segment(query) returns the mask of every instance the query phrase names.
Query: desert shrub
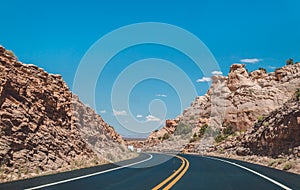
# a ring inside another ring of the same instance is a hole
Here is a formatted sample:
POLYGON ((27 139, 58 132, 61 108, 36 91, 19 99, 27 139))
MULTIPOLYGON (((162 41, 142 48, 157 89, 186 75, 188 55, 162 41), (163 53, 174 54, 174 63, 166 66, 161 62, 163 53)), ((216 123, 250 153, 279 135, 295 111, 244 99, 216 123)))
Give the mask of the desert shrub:
POLYGON ((21 177, 21 170, 19 168, 17 174, 19 180, 21 177))
POLYGON ((27 166, 25 166, 25 169, 24 173, 26 176, 29 172, 29 167, 27 166))
POLYGON ((257 118, 258 122, 264 121, 263 120, 263 116, 258 116, 258 120, 257 118))
POLYGON ((174 134, 174 135, 178 136, 176 135, 180 135, 184 134, 182 135, 190 133, 192 130, 192 128, 188 126, 183 123, 179 123, 178 126, 177 126, 175 131, 174 134))
POLYGON ((263 71, 266 73, 267 73, 267 70, 264 68, 261 67, 257 69, 263 71))
POLYGON ((209 126, 206 124, 202 126, 199 131, 199 137, 201 137, 205 135, 208 136, 214 136, 218 134, 219 132, 218 130, 214 130, 211 126, 209 126))
POLYGON ((300 89, 299 87, 296 91, 296 97, 299 102, 300 100, 300 89))
POLYGON ((268 162, 268 166, 270 166, 270 167, 276 164, 276 160, 271 160, 268 162))
POLYGON ((218 135, 214 138, 215 142, 219 143, 220 142, 221 142, 227 138, 221 134, 218 135))
POLYGON ((4 157, 0 162, 0 169, 4 166, 5 162, 5 161, 4 157))
POLYGON ((232 126, 230 126, 232 125, 228 123, 224 123, 222 124, 223 128, 221 131, 216 131, 218 132, 215 138, 215 141, 218 143, 224 140, 235 133, 232 126))
POLYGON ((208 136, 212 137, 216 136, 220 134, 220 130, 218 129, 212 129, 214 128, 206 124, 205 124, 200 128, 199 133, 199 137, 204 137, 202 136, 210 137, 208 136))
POLYGON ((99 165, 99 161, 98 158, 94 158, 92 161, 93 165, 99 165))
POLYGON ((223 123, 223 127, 224 127, 222 131, 222 132, 224 136, 228 136, 234 134, 234 131, 232 125, 227 123, 223 123))
POLYGON ((221 154, 224 154, 224 148, 222 147, 218 149, 217 152, 221 154))
POLYGON ((190 143, 194 142, 201 139, 200 138, 197 134, 198 133, 194 133, 192 138, 190 139, 190 143))
POLYGON ((284 165, 283 170, 285 170, 286 171, 291 169, 292 168, 292 164, 290 163, 288 163, 284 165))
POLYGON ((36 167, 35 170, 36 175, 37 174, 40 174, 41 170, 40 167, 36 167))
POLYGON ((270 126, 269 125, 269 123, 267 122, 263 122, 263 126, 266 127, 270 126))
POLYGON ((202 137, 205 133, 208 127, 208 126, 209 125, 205 124, 200 128, 199 133, 199 137, 202 137))
POLYGON ((195 132, 193 135, 193 138, 196 138, 198 136, 195 132))
POLYGON ((163 136, 163 140, 169 139, 170 135, 167 133, 166 132, 163 136))
POLYGON ((15 57, 15 55, 13 51, 9 50, 5 50, 5 54, 6 54, 12 57, 15 57))
POLYGON ((294 64, 294 60, 292 58, 288 58, 290 59, 286 60, 286 65, 293 65, 294 64))

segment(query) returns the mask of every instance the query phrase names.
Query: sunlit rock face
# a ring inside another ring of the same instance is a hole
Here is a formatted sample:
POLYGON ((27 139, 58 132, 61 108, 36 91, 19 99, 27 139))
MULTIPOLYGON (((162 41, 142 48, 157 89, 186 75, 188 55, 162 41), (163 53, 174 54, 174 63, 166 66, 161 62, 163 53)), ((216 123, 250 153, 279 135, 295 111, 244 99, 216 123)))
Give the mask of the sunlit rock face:
POLYGON ((234 131, 245 131, 252 128, 259 117, 265 116, 269 114, 273 111, 281 107, 289 100, 293 97, 297 88, 300 88, 300 63, 292 65, 288 65, 275 70, 275 72, 267 73, 262 69, 256 70, 249 73, 245 68, 245 64, 234 64, 230 67, 230 71, 227 76, 213 76, 211 86, 205 95, 196 97, 189 107, 185 109, 183 113, 173 120, 169 120, 164 128, 151 134, 148 140, 155 139, 163 133, 173 134, 175 130, 168 130, 171 124, 176 127, 180 122, 193 127, 193 133, 198 133, 201 127, 207 124, 213 128, 218 129, 224 128, 224 125, 230 125, 234 131))
POLYGON ((42 69, 34 65, 20 63, 15 56, 0 45, 0 132, 1 136, 0 141, 0 166, 1 168, 0 181, 12 180, 38 175, 42 173, 53 172, 78 168, 97 164, 104 163, 108 148, 123 143, 121 137, 98 115, 90 108, 84 105, 76 96, 72 94, 60 75, 49 74, 42 69))

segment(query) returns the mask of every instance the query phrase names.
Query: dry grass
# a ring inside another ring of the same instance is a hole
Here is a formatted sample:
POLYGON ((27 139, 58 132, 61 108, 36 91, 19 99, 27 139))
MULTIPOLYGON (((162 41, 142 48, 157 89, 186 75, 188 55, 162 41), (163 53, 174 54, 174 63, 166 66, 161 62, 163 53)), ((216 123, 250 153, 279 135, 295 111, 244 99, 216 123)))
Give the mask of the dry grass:
POLYGON ((75 170, 83 168, 89 167, 106 164, 108 163, 107 161, 97 157, 90 159, 85 158, 72 160, 68 166, 62 166, 62 167, 55 170, 53 170, 43 171, 40 167, 30 168, 25 164, 25 166, 14 170, 15 171, 10 171, 11 169, 7 167, 3 166, 0 167, 0 183, 17 180, 30 178, 34 177, 47 175, 52 174, 69 171, 75 170))

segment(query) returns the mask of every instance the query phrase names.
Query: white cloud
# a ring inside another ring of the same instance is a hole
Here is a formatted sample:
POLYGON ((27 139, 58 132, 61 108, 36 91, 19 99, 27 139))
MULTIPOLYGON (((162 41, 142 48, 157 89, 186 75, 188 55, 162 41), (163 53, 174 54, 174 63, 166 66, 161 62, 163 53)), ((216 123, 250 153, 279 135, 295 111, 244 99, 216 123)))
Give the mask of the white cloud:
POLYGON ((220 71, 212 71, 212 73, 211 74, 215 76, 218 76, 224 74, 220 71))
POLYGON ((128 113, 124 110, 113 110, 113 114, 116 116, 126 116, 127 114, 128 113))
POLYGON ((245 63, 253 63, 251 64, 257 63, 261 61, 262 61, 262 59, 254 58, 247 58, 245 59, 241 59, 240 62, 245 63))
POLYGON ((154 96, 161 97, 167 97, 167 95, 163 94, 157 94, 154 96))
POLYGON ((160 123, 161 119, 152 115, 147 115, 146 118, 146 122, 155 121, 159 121, 160 123))
POLYGON ((138 118, 142 118, 144 116, 140 114, 137 114, 136 117, 138 118))
POLYGON ((211 78, 209 77, 204 77, 202 78, 197 80, 196 82, 207 82, 211 81, 211 78))
POLYGON ((100 110, 100 114, 104 114, 108 112, 105 110, 100 110))
POLYGON ((274 66, 268 66, 268 68, 272 69, 276 69, 276 67, 274 66))

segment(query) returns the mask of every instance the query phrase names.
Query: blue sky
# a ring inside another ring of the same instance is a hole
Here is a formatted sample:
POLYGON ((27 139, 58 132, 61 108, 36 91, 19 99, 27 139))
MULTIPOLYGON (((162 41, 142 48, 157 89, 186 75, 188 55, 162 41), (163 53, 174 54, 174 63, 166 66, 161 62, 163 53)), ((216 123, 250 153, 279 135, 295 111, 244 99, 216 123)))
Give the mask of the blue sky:
MULTIPOLYGON (((120 27, 141 22, 161 22, 178 26, 194 34, 206 44, 215 57, 223 74, 227 74, 232 63, 248 62, 247 67, 249 71, 262 67, 270 71, 285 64, 285 60, 291 57, 300 62, 300 19, 299 14, 300 2, 296 0, 286 1, 260 1, 256 0, 248 1, 203 1, 192 0, 188 1, 170 0, 160 1, 156 0, 148 1, 80 1, 62 1, 50 0, 40 1, 36 0, 18 1, 2 1, 0 9, 2 17, 0 33, 0 43, 8 49, 12 49, 22 62, 35 64, 51 73, 60 73, 71 89, 77 67, 87 50, 99 39, 106 34, 120 27)), ((125 115, 123 110, 113 110, 110 104, 110 90, 115 79, 122 70, 132 62, 149 57, 155 57, 172 61, 186 72, 197 89, 197 94, 201 95, 205 93, 209 85, 203 75, 193 64, 189 58, 171 48, 150 44, 132 47, 121 52, 113 58, 104 70, 102 75, 98 80, 96 91, 97 112, 101 114, 105 120, 115 127, 124 136, 135 135, 123 128, 114 119, 114 115, 125 115)), ((134 87, 129 101, 131 114, 141 121, 156 120, 156 116, 151 114, 149 110, 149 103, 154 99, 162 100, 168 108, 166 118, 173 118, 182 111, 175 90, 166 83, 156 80, 146 80, 134 87)))

